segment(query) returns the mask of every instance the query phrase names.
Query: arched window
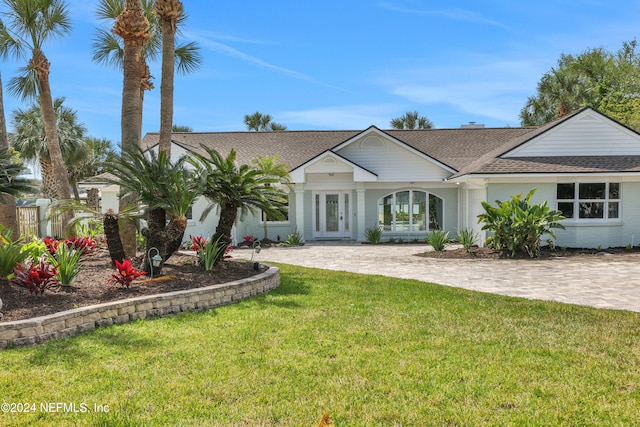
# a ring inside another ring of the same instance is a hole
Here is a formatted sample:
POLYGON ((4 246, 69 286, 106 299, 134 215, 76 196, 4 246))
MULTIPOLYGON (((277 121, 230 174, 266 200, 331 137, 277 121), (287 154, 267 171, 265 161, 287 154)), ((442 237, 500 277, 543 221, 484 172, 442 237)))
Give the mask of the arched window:
POLYGON ((431 230, 442 229, 443 223, 443 200, 439 197, 426 191, 414 190, 406 190, 392 193, 378 200, 378 225, 383 231, 396 232, 425 232, 431 230))

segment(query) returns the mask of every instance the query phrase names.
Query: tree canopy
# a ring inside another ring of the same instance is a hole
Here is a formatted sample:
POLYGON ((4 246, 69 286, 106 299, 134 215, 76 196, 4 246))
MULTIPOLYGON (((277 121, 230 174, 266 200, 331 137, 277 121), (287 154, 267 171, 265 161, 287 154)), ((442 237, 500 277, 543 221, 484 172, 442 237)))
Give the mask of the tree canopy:
POLYGON ((408 112, 401 116, 396 118, 393 118, 390 122, 390 126, 394 129, 430 129, 433 127, 433 123, 425 116, 421 116, 416 110, 412 112, 408 112))
POLYGON ((251 115, 244 115, 244 123, 248 131, 284 131, 287 129, 286 125, 281 124, 273 121, 271 115, 267 114, 263 114, 257 111, 251 115))
POLYGON ((573 112, 586 106, 590 106, 634 129, 640 130, 640 80, 636 78, 640 70, 640 55, 637 50, 637 43, 635 39, 624 43, 618 51, 613 53, 601 48, 591 48, 577 55, 562 54, 559 59, 557 65, 544 74, 538 83, 536 95, 529 97, 519 115, 523 126, 538 126, 573 112))

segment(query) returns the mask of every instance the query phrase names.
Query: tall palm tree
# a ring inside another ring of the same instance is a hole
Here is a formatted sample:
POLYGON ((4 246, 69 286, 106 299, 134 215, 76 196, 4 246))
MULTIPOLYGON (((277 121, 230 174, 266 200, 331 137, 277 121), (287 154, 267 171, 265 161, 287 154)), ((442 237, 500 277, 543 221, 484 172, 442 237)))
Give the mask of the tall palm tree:
POLYGON ((247 128, 246 130, 259 132, 260 131, 284 131, 288 128, 285 125, 278 123, 272 121, 271 115, 267 114, 263 114, 258 111, 250 115, 244 115, 244 123, 247 128))
MULTIPOLYGON (((125 7, 117 17, 112 31, 123 39, 123 88, 121 118, 121 146, 124 151, 130 151, 139 146, 141 139, 142 108, 141 99, 141 82, 143 81, 144 71, 146 65, 143 61, 142 48, 151 36, 149 22, 143 12, 140 0, 126 0, 125 7)), ((120 233, 125 253, 129 256, 135 255, 136 247, 135 235, 136 225, 130 221, 122 221, 120 233)), ((128 208, 136 199, 135 194, 128 197, 121 197, 119 201, 119 210, 122 211, 128 208)))
POLYGON ((390 122, 391 127, 394 129, 429 129, 433 128, 433 123, 425 116, 420 116, 416 110, 412 112, 408 112, 401 116, 393 119, 390 122))
MULTIPOLYGON (((201 146, 207 155, 195 154, 190 161, 196 169, 196 175, 203 179, 203 188, 202 193, 209 202, 209 205, 202 214, 201 221, 205 218, 213 208, 218 207, 220 211, 220 218, 214 234, 211 240, 218 241, 225 249, 231 242, 231 232, 238 215, 243 216, 248 212, 263 211, 268 215, 274 218, 283 218, 283 211, 286 207, 286 193, 282 190, 272 185, 281 182, 279 177, 267 173, 257 167, 244 164, 239 166, 236 162, 236 153, 233 149, 226 158, 216 151, 206 146, 201 146)), ((216 265, 222 258, 225 251, 221 250, 215 262, 216 265)))
MULTIPOLYGON (((14 196, 5 195, 4 200, 0 202, 0 224, 6 228, 14 231, 14 236, 19 239, 19 226, 17 218, 16 201, 14 196)), ((8 149, 8 140, 6 126, 3 97, 3 90, 1 76, 0 74, 0 150, 4 150, 8 149)))
MULTIPOLYGON (((23 60, 28 60, 28 65, 21 69, 22 74, 12 79, 9 87, 11 92, 25 99, 38 97, 42 114, 49 154, 54 166, 53 173, 56 179, 56 196, 60 199, 70 199, 69 179, 65 168, 57 132, 54 108, 49 79, 50 64, 42 49, 45 43, 51 39, 62 36, 70 32, 71 28, 67 7, 63 0, 1 0, 6 9, 2 14, 0 25, 0 55, 5 59, 10 56, 23 60)), ((74 213, 70 212, 62 216, 63 230, 74 213)))
MULTIPOLYGON (((12 146, 21 153, 22 158, 29 160, 37 160, 40 164, 42 176, 42 193, 47 198, 56 198, 56 176, 54 172, 56 165, 51 157, 46 137, 45 125, 40 110, 40 106, 33 103, 29 109, 15 109, 12 113, 12 123, 15 131, 9 138, 12 146)), ((55 98, 54 103, 54 112, 62 156, 67 176, 72 169, 74 163, 83 162, 86 158, 87 150, 83 140, 85 129, 78 121, 76 111, 64 105, 64 98, 55 98)), ((78 200, 77 182, 72 179, 74 193, 78 200)))
MULTIPOLYGON (((157 248, 164 262, 178 249, 182 242, 187 224, 186 214, 194 200, 200 194, 200 185, 193 172, 185 167, 186 158, 182 157, 173 164, 165 151, 161 151, 156 155, 154 151, 143 152, 139 147, 130 151, 124 152, 120 158, 108 163, 109 170, 118 177, 110 181, 120 187, 121 195, 133 195, 147 208, 147 227, 141 231, 146 238, 145 254, 153 247, 157 248)), ((148 257, 144 257, 142 269, 150 273, 148 257)), ((159 273, 161 266, 154 269, 154 274, 159 273)))
POLYGON ((173 101, 174 79, 175 57, 175 37, 178 21, 183 17, 183 3, 179 0, 156 0, 154 6, 154 11, 160 20, 162 29, 162 51, 161 102, 160 121, 159 150, 167 152, 170 157, 171 151, 171 137, 173 121, 173 101))
MULTIPOLYGON (((150 0, 142 0, 141 4, 144 15, 149 22, 151 36, 144 44, 142 48, 143 75, 140 85, 140 102, 142 106, 144 99, 144 91, 154 88, 149 70, 148 63, 157 59, 165 47, 162 41, 162 23, 154 12, 154 2, 150 0)), ((123 66, 124 50, 122 40, 106 28, 98 28, 93 44, 93 60, 122 70, 123 66)), ((187 74, 198 68, 202 61, 198 46, 195 42, 180 44, 176 47, 174 42, 174 54, 175 69, 181 74, 187 74)), ((106 22, 111 23, 123 12, 125 5, 125 0, 100 0, 97 13, 99 19, 106 22)), ((186 17, 182 13, 175 23, 177 32, 186 17)))
MULTIPOLYGON (((140 68, 139 87, 139 95, 135 100, 138 104, 137 120, 138 126, 138 144, 141 136, 142 120, 142 105, 144 98, 144 91, 152 89, 151 75, 149 71, 148 62, 157 58, 161 48, 161 26, 156 16, 153 12, 153 0, 101 0, 98 9, 98 17, 109 22, 117 20, 113 32, 122 38, 114 37, 112 33, 105 29, 99 29, 93 45, 94 51, 94 60, 98 62, 124 69, 125 65, 126 52, 130 43, 126 39, 139 35, 137 31, 132 31, 130 36, 123 27, 132 19, 123 20, 125 9, 129 18, 135 17, 138 21, 138 27, 142 21, 141 14, 145 17, 149 26, 139 51, 140 68), (130 12, 136 8, 136 13, 130 12)), ((193 43, 180 44, 175 50, 177 72, 185 74, 191 72, 201 64, 201 58, 197 44, 193 43)), ((135 249, 135 234, 134 225, 123 223, 123 236, 127 252, 132 254, 135 249)), ((124 209, 130 201, 120 200, 120 208, 124 209)), ((184 17, 181 17, 177 22, 178 28, 184 17)), ((134 118, 130 116, 129 121, 133 122, 134 118)), ((133 84, 133 80, 128 82, 133 84)))
MULTIPOLYGON (((280 183, 288 186, 290 183, 289 171, 287 165, 279 160, 279 155, 270 156, 262 156, 253 161, 254 165, 267 176, 271 176, 279 179, 280 183)), ((271 218, 263 212, 263 228, 264 234, 263 241, 269 241, 268 234, 268 223, 271 218)), ((270 184, 264 184, 270 187, 270 184)))

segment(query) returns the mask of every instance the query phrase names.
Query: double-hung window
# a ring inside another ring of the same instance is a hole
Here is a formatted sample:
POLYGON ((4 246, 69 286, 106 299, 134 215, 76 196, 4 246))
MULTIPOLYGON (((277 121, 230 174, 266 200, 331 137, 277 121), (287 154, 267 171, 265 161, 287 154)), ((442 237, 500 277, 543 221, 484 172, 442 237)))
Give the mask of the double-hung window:
POLYGON ((620 218, 620 183, 559 183, 557 186, 557 202, 558 210, 562 212, 563 216, 577 220, 587 220, 591 219, 610 220, 616 220, 620 218))

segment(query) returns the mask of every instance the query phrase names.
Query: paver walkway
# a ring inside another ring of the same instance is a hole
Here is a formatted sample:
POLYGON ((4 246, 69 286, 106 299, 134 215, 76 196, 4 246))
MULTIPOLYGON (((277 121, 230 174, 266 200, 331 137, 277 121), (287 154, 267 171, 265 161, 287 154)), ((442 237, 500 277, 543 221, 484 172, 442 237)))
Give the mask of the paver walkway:
MULTIPOLYGON (((472 290, 532 299, 549 300, 603 308, 628 310, 640 312, 640 254, 615 255, 602 255, 591 257, 575 257, 546 260, 451 260, 413 256, 425 250, 425 245, 370 245, 351 242, 309 242, 303 246, 264 248, 261 253, 253 256, 260 262, 274 262, 326 269, 413 279, 472 290)), ((234 258, 251 259, 251 249, 238 249, 233 254, 234 258)))

